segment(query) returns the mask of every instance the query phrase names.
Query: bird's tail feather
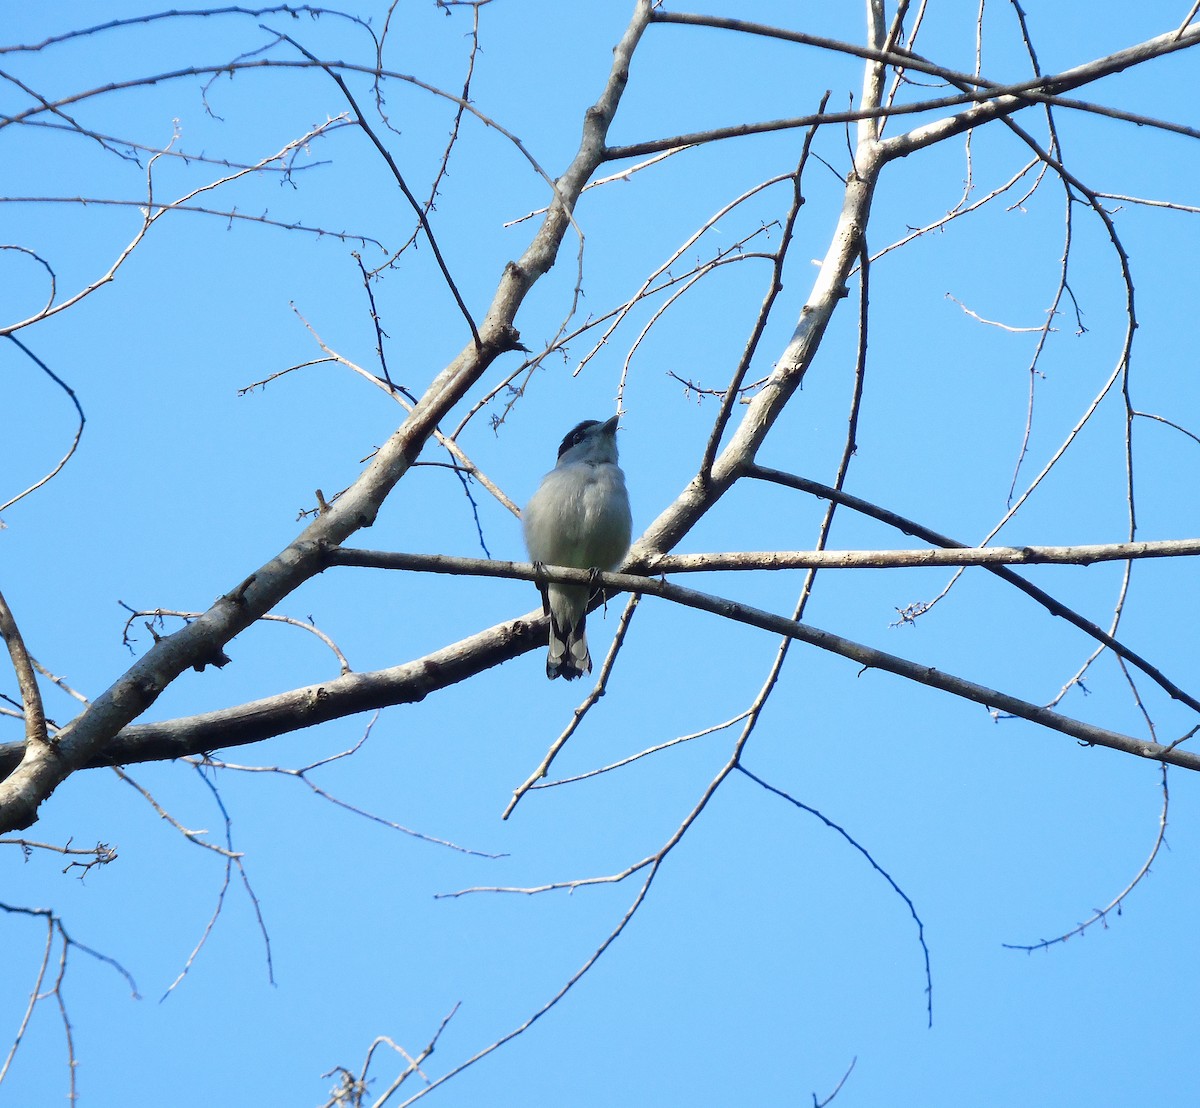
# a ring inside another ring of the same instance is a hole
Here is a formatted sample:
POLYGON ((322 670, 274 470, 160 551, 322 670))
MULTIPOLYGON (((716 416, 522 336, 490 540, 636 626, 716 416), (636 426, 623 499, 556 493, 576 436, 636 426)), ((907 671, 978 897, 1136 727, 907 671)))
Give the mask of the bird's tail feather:
POLYGON ((586 636, 586 610, 587 590, 578 590, 582 595, 582 604, 576 596, 564 596, 552 588, 550 596, 550 621, 546 669, 548 678, 553 679, 560 676, 567 680, 572 680, 591 672, 592 666, 586 636))
POLYGON ((561 676, 568 680, 572 680, 590 672, 592 667, 585 631, 585 617, 581 616, 575 626, 561 627, 552 612, 551 616, 546 666, 547 676, 551 679, 561 676))

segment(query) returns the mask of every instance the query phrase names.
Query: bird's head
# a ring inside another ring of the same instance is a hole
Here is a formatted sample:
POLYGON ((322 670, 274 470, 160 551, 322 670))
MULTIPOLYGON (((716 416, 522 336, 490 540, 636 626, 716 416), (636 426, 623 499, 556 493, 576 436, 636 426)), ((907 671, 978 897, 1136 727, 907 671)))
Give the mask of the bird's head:
POLYGON ((574 427, 563 439, 558 452, 558 464, 563 465, 578 462, 617 462, 618 452, 615 438, 620 416, 613 416, 608 421, 585 420, 574 427))

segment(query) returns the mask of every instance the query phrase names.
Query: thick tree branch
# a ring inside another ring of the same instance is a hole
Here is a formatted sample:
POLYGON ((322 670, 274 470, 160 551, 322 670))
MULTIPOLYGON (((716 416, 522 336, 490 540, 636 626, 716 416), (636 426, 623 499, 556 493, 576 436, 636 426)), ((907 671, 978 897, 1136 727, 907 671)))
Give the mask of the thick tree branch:
MULTIPOLYGON (((894 36, 886 48, 860 44, 754 22, 705 14, 657 11, 653 23, 698 26, 775 39, 882 63, 899 71, 907 70, 924 74, 963 88, 963 95, 894 106, 872 114, 872 118, 882 118, 892 114, 936 110, 973 101, 977 102, 1004 94, 1020 95, 1035 103, 1051 103, 1059 107, 1102 115, 1143 126, 1156 127, 1195 138, 1200 136, 1200 131, 1195 128, 1086 101, 1067 99, 1040 89, 1044 79, 1041 75, 1019 82, 1007 84, 936 64, 929 59, 894 44, 894 36)), ((1182 31, 1174 31, 1169 34, 1177 39, 1182 31)), ((1170 36, 1159 36, 1159 42, 1170 36)))
POLYGON ((1171 31, 1125 49, 1054 75, 1035 78, 1017 85, 988 89, 988 101, 961 113, 917 128, 884 141, 884 156, 888 159, 906 156, 914 151, 964 132, 998 117, 1004 116, 1044 99, 1028 95, 1035 90, 1054 99, 1063 93, 1145 62, 1200 43, 1200 24, 1181 35, 1171 31))
MULTIPOLYGON (((176 758, 249 743, 367 710, 422 700, 433 692, 462 681, 543 644, 545 622, 536 611, 511 622, 500 624, 410 663, 370 673, 347 675, 227 709, 159 723, 128 726, 87 761, 87 767, 176 758)), ((602 573, 546 567, 547 579, 584 584, 594 580, 609 596, 622 591, 650 595, 787 637, 849 659, 866 668, 879 669, 1055 730, 1086 743, 1200 771, 1200 754, 1136 738, 1089 724, 983 685, 802 623, 721 597, 629 573, 602 573)), ((16 760, 21 744, 0 745, 0 773, 16 760)), ((533 566, 509 562, 510 571, 500 575, 533 578, 533 566)), ((367 552, 356 552, 358 564, 368 564, 367 552)), ((390 557, 380 552, 378 564, 385 564, 390 557)))
MULTIPOLYGON (((911 549, 710 552, 653 556, 647 560, 645 575, 722 571, 773 571, 811 569, 882 569, 1050 564, 1086 566, 1094 563, 1135 559, 1200 556, 1200 538, 1061 546, 915 548, 911 549)), ((381 551, 342 547, 328 551, 327 561, 330 566, 351 566, 537 581, 538 574, 529 563, 444 555, 381 551)), ((550 580, 586 584, 589 571, 546 566, 545 576, 550 580)))
MULTIPOLYGON (((888 159, 899 157, 1002 116, 1036 104, 1048 104, 1120 119, 1141 126, 1151 126, 1197 139, 1200 130, 1189 126, 1064 97, 1060 94, 1133 66, 1200 43, 1200 24, 1179 37, 1173 31, 1061 73, 1002 84, 937 66, 899 50, 886 51, 790 32, 771 36, 793 41, 810 42, 901 68, 918 69, 954 83, 979 86, 959 94, 899 104, 863 103, 862 108, 734 125, 611 147, 606 152, 607 160, 622 160, 680 147, 798 128, 920 114, 966 105, 977 105, 954 116, 922 126, 886 141, 888 159)), ((693 17, 708 25, 736 24, 741 21, 693 17)), ((748 25, 740 29, 749 30, 758 25, 748 25)), ((669 16, 661 22, 676 22, 669 16)))
POLYGON ((50 747, 43 704, 32 661, 27 651, 17 623, 4 597, 0 593, 0 635, 5 641, 14 670, 22 700, 26 734, 26 745, 30 748, 50 747))

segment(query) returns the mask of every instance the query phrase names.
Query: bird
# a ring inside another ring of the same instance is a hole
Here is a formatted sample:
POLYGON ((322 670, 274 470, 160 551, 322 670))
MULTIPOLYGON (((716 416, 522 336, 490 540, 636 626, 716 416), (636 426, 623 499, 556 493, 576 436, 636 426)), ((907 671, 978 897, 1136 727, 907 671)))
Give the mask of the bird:
MULTIPOLYGON (((631 544, 632 518, 624 474, 618 464, 616 437, 619 415, 606 421, 584 420, 571 429, 560 444, 556 467, 546 474, 521 515, 525 542, 532 563, 593 570, 613 570, 621 563, 631 544)), ((592 671, 585 631, 586 610, 593 591, 589 585, 541 584, 544 612, 550 617, 546 673, 551 680, 560 676, 570 681, 592 671)))

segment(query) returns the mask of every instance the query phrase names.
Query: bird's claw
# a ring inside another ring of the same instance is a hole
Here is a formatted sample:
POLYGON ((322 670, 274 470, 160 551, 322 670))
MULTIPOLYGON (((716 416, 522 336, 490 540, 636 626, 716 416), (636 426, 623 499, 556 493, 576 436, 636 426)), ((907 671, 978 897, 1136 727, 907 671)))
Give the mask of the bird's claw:
POLYGON ((589 579, 589 603, 599 592, 606 604, 606 597, 603 592, 603 587, 599 580, 602 572, 598 567, 590 567, 588 571, 589 579))
POLYGON ((534 573, 533 581, 538 590, 542 600, 543 614, 548 616, 550 612, 548 593, 548 583, 545 572, 545 563, 539 560, 532 561, 534 573))

